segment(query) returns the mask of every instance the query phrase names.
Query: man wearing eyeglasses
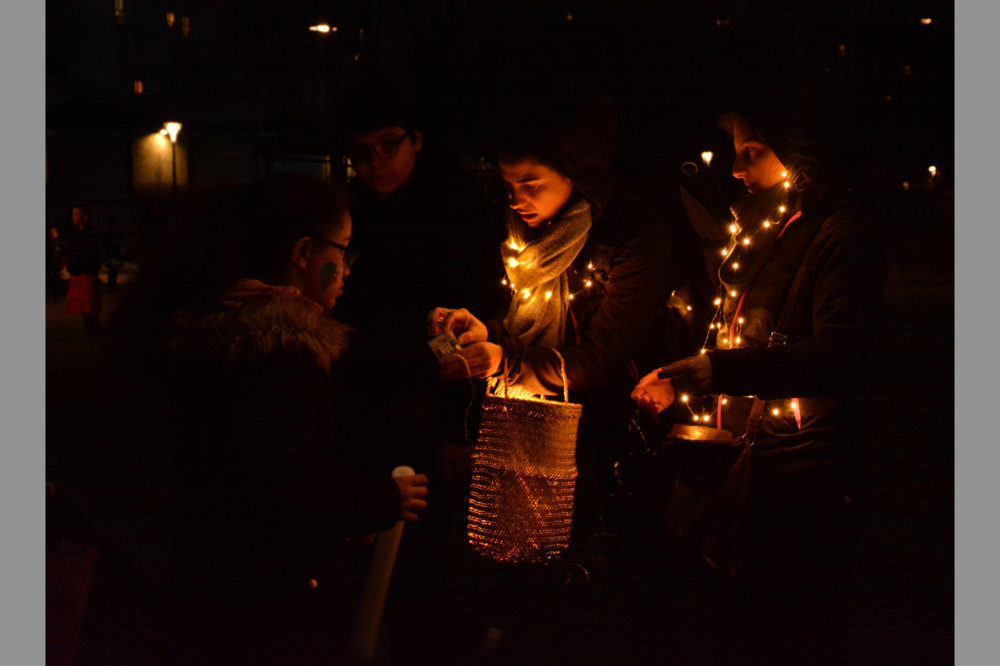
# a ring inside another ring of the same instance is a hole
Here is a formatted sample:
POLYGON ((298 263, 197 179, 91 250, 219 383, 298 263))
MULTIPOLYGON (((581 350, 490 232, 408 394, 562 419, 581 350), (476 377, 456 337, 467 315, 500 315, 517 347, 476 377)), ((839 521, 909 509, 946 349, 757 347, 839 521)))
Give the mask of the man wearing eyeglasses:
POLYGON ((418 130, 409 130, 397 124, 385 127, 353 136, 348 148, 348 155, 361 183, 378 195, 385 196, 389 195, 406 185, 414 171, 418 155, 422 148, 423 134, 418 130))

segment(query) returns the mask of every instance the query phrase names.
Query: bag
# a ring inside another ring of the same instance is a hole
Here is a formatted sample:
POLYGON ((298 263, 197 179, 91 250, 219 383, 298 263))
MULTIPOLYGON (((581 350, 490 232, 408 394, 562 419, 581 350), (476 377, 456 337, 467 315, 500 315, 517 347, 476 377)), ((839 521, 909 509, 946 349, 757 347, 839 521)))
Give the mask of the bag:
POLYGON ((668 434, 664 447, 679 447, 675 452, 680 460, 679 468, 666 504, 665 517, 667 537, 687 556, 704 562, 714 571, 730 578, 736 577, 741 567, 751 479, 750 451, 752 442, 748 437, 735 438, 729 431, 701 426, 675 425, 668 434))
MULTIPOLYGON (((568 548, 573 515, 573 499, 577 473, 575 461, 577 432, 582 405, 569 402, 564 360, 560 357, 563 386, 563 402, 540 399, 526 399, 487 394, 484 399, 478 439, 473 449, 467 528, 469 543, 480 554, 500 562, 544 562, 568 548)), ((506 371, 503 380, 506 395, 506 371)))

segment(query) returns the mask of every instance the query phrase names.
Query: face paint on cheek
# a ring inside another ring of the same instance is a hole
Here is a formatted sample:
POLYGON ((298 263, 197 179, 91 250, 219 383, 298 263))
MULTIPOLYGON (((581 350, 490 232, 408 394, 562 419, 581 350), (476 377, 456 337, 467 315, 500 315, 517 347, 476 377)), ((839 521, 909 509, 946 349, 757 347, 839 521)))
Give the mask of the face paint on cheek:
POLYGON ((332 285, 336 277, 339 273, 339 266, 335 263, 329 262, 322 267, 320 275, 321 279, 321 285, 323 290, 328 290, 332 285))

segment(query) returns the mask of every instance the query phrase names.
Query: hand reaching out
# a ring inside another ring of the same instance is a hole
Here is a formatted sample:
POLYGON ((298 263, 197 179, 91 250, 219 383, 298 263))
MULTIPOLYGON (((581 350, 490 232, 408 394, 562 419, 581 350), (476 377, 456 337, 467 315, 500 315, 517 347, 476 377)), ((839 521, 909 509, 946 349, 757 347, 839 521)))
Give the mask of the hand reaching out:
POLYGON ((680 384, 687 390, 699 395, 704 395, 712 392, 712 372, 711 361, 706 354, 688 357, 654 370, 643 377, 632 391, 631 398, 640 406, 645 408, 655 417, 675 401, 675 385, 680 384))

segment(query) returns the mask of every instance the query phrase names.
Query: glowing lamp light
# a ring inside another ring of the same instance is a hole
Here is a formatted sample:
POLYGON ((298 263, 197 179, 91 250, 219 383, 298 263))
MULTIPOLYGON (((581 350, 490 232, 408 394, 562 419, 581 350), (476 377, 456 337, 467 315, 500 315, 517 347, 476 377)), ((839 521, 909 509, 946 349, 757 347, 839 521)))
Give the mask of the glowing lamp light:
POLYGON ((732 269, 734 270, 738 270, 739 268, 739 262, 734 262, 732 265, 732 269))
POLYGON ((588 262, 587 269, 590 270, 594 270, 594 265, 591 261, 589 264, 588 262))
POLYGON ((591 287, 592 285, 592 281, 588 280, 585 281, 585 286, 587 287, 591 287))
POLYGON ((687 403, 689 400, 689 396, 686 394, 682 394, 681 397, 681 401, 685 403, 687 403))
POLYGON ((525 300, 529 299, 531 294, 529 289, 523 289, 522 291, 522 295, 525 300))
POLYGON ((780 213, 784 213, 787 209, 784 205, 780 205, 782 206, 779 206, 779 211, 780 213))
POLYGON ((790 182, 786 181, 784 182, 784 186, 786 189, 790 188, 790 182))
POLYGON ((736 224, 730 224, 729 229, 730 233, 736 233, 738 229, 736 224))
POLYGON ((920 19, 920 23, 923 25, 929 25, 933 23, 932 18, 928 17, 924 17, 920 19))
POLYGON ((692 306, 689 305, 685 307, 687 311, 692 311, 692 306))
POLYGON ((337 32, 338 30, 337 26, 331 26, 327 24, 323 23, 308 27, 310 31, 317 32, 324 34, 332 32, 337 32))
POLYGON ((714 156, 713 152, 709 151, 704 151, 701 153, 701 157, 706 166, 710 166, 710 164, 714 156))
POLYGON ((508 283, 507 279, 505 278, 504 277, 501 281, 501 285, 502 285, 506 286, 508 283))
POLYGON ((721 403, 722 405, 726 405, 728 403, 728 399, 726 398, 722 398, 721 403))
POLYGON ((777 416, 779 415, 780 411, 778 408, 773 408, 772 411, 772 415, 777 416))
POLYGON ((552 291, 546 291, 544 294, 545 301, 546 300, 550 300, 552 296, 552 291))
POLYGON ((763 226, 765 229, 770 228, 771 224, 772 223, 768 220, 766 220, 763 222, 763 226))
POLYGON ((508 261, 508 265, 511 267, 516 267, 519 265, 519 261, 515 258, 510 258, 508 261))
POLYGON ((928 171, 932 177, 936 176, 937 172, 937 170, 936 166, 932 165, 928 167, 928 171))
POLYGON ((722 256, 725 257, 728 255, 727 251, 726 249, 722 249, 721 252, 722 256))
POLYGON ((697 415, 692 415, 692 418, 695 423, 696 421, 696 423, 701 421, 701 417, 697 415))
POLYGON ((788 172, 786 171, 782 171, 781 176, 782 179, 784 179, 788 177, 788 172))
POLYGON ((737 292, 734 290, 733 289, 730 293, 730 296, 734 298, 737 296, 737 292))
POLYGON ((716 298, 713 303, 717 306, 721 304, 722 300, 721 298, 716 298))
POLYGON ((182 126, 181 122, 169 121, 164 124, 160 132, 161 135, 169 136, 171 143, 175 143, 182 126))
POLYGON ((741 342, 741 338, 742 337, 738 336, 735 339, 735 343, 738 344, 742 343, 741 342))
POLYGON ((711 418, 711 416, 706 414, 706 415, 703 416, 703 421, 706 422, 710 422, 711 418))
POLYGON ((701 348, 700 352, 698 353, 703 354, 707 353, 707 349, 705 348, 701 348))
POLYGON ((743 239, 743 243, 745 246, 749 246, 751 242, 749 237, 747 237, 743 239))
POLYGON ((571 300, 575 299, 574 298, 574 294, 569 294, 568 297, 571 300))

